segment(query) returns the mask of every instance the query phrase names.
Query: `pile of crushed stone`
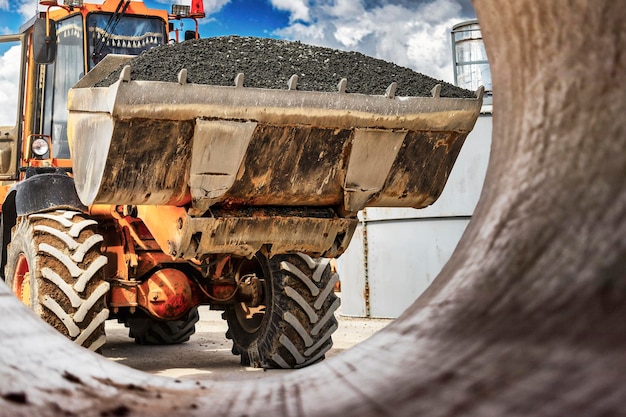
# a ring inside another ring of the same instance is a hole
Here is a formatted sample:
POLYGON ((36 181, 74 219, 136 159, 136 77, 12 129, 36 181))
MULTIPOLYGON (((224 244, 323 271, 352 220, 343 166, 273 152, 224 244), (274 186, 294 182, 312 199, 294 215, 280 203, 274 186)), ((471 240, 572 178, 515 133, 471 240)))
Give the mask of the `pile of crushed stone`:
MULTIPOLYGON (((132 80, 163 81, 176 82, 179 71, 184 68, 188 70, 187 79, 189 83, 232 86, 237 73, 245 73, 245 87, 276 89, 286 89, 288 80, 295 74, 298 78, 297 90, 337 92, 337 85, 342 78, 348 79, 346 92, 376 95, 383 95, 392 81, 397 83, 396 96, 430 96, 432 88, 437 84, 442 84, 441 97, 475 98, 475 93, 400 66, 356 52, 348 52, 289 41, 266 38, 226 36, 195 40, 191 40, 176 44, 169 44, 146 51, 130 61, 132 80)), ((119 79, 119 69, 97 85, 107 87, 119 79)))

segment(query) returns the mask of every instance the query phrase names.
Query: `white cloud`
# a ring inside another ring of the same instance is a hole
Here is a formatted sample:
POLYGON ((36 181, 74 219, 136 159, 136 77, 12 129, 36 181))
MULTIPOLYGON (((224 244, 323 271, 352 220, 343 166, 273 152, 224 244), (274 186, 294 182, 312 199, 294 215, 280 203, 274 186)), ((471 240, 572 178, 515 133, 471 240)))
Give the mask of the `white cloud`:
POLYGON ((312 0, 308 2, 309 22, 296 22, 275 32, 278 36, 313 44, 346 50, 355 50, 408 67, 436 78, 451 82, 453 77, 450 31, 453 25, 469 18, 463 16, 462 0, 422 0, 410 1, 390 0, 368 1, 367 8, 365 0, 312 0))
POLYGON ((26 1, 23 0, 15 2, 18 6, 14 8, 26 19, 24 20, 29 19, 36 15, 38 8, 38 1, 34 0, 30 0, 26 1))
POLYGON ((21 48, 18 44, 10 48, 4 55, 0 56, 0 103, 3 103, 0 107, 0 126, 11 126, 15 124, 17 111, 18 86, 21 55, 21 48))
POLYGON ((216 13, 223 8, 226 4, 230 3, 231 0, 205 0, 204 3, 205 13, 208 15, 215 13, 216 13))
POLYGON ((365 36, 371 33, 370 29, 366 27, 354 27, 344 26, 336 29, 334 36, 340 43, 346 47, 354 47, 358 45, 362 40, 365 36))
POLYGON ((361 1, 347 0, 336 0, 329 3, 322 3, 320 6, 322 10, 330 16, 339 17, 352 16, 359 15, 365 13, 365 7, 361 1))
POLYGON ((307 0, 269 0, 273 7, 279 10, 289 12, 290 14, 290 22, 300 21, 309 22, 309 8, 307 0))

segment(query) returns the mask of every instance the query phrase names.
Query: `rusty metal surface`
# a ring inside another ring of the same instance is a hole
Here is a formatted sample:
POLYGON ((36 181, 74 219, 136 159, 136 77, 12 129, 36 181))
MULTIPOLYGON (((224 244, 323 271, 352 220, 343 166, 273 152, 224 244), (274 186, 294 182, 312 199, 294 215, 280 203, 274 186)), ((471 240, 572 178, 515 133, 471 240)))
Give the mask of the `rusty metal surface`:
POLYGON ((302 252, 315 256, 336 257, 343 253, 348 245, 357 223, 357 219, 339 218, 332 209, 316 208, 280 207, 252 207, 244 209, 214 209, 212 216, 200 217, 191 216, 184 208, 172 206, 138 206, 138 217, 142 219, 165 253, 175 259, 192 259, 207 254, 225 253, 249 257, 256 253, 264 245, 271 245, 268 249, 270 253, 281 253, 302 252))
POLYGON ((224 196, 224 201, 247 205, 322 206, 339 206, 342 202, 342 184, 344 176, 345 155, 348 151, 351 139, 351 131, 346 129, 325 129, 306 126, 276 126, 260 125, 256 129, 239 173, 232 187, 224 196))
POLYGON ((146 310, 153 317, 165 320, 174 320, 180 318, 191 308, 199 304, 198 292, 194 284, 181 270, 174 268, 163 268, 156 271, 144 281, 115 279, 110 279, 111 287, 107 305, 116 313, 120 307, 140 307, 146 310))
POLYGON ((111 284, 110 291, 107 301, 107 306, 112 309, 116 314, 119 307, 135 307, 139 305, 137 296, 138 294, 137 287, 141 282, 134 280, 126 280, 114 278, 108 280, 111 284))
POLYGON ((300 215, 289 209, 268 213, 262 209, 244 213, 236 213, 221 217, 187 218, 182 229, 174 236, 170 236, 170 255, 178 257, 190 258, 209 253, 227 253, 249 257, 259 251, 263 245, 270 245, 269 254, 301 252, 316 256, 334 257, 340 255, 346 249, 357 223, 357 219, 345 219, 334 217, 314 217, 305 212, 300 215))
MULTIPOLYGON (((174 204, 184 200, 188 189, 190 159, 194 124, 188 121, 140 120, 116 120, 107 152, 99 155, 107 155, 102 171, 101 181, 95 199, 95 203, 116 204, 174 204)), ((84 167, 99 156, 87 154, 85 161, 79 157, 74 158, 75 176, 80 176, 84 167)), ((75 150, 74 155, 84 155, 89 149, 75 150)), ((94 195, 90 187, 88 193, 94 195)), ((78 184, 77 189, 82 190, 78 184)))
POLYGON ((253 122, 241 123, 228 121, 196 120, 193 149, 191 163, 189 185, 191 189, 193 208, 200 215, 208 210, 211 205, 223 199, 224 194, 232 187, 257 125, 253 122))
POLYGON ((189 309, 199 304, 197 296, 198 291, 193 289, 193 284, 182 271, 174 268, 164 268, 157 271, 153 274, 145 281, 137 286, 137 299, 138 305, 146 309, 154 317, 167 320, 172 320, 177 319, 184 315, 189 309))
MULTIPOLYGON (((210 253, 228 253, 250 257, 261 249, 262 245, 271 245, 270 254, 275 254, 301 252, 314 256, 333 257, 338 256, 346 249, 357 222, 353 219, 331 219, 303 218, 287 216, 274 216, 261 219, 249 218, 223 218, 219 219, 201 218, 190 219, 188 229, 183 232, 190 234, 202 233, 197 249, 192 245, 181 247, 181 253, 188 257, 192 255, 210 253)), ((181 242, 187 242, 184 237, 181 242)))
MULTIPOLYGON (((345 250, 356 224, 354 220, 289 219, 289 209, 273 218, 214 219, 210 211, 216 207, 326 207, 333 208, 338 215, 347 217, 368 206, 424 207, 434 202, 441 193, 468 131, 473 127, 480 109, 481 99, 457 99, 369 96, 357 94, 324 93, 259 89, 121 80, 109 88, 74 88, 70 94, 70 131, 79 196, 90 203, 146 206, 183 205, 191 198, 191 206, 187 212, 171 218, 152 208, 141 209, 141 217, 166 253, 187 259, 211 253, 228 253, 250 256, 264 245, 270 245, 273 253, 301 251, 313 255, 338 256, 345 250), (176 227, 179 218, 185 227, 176 227)), ((128 70, 121 74, 128 79, 128 70)))
MULTIPOLYGON (((405 169, 402 161, 437 158, 437 166, 449 172, 465 134, 472 129, 479 112, 482 98, 468 99, 369 96, 358 94, 306 92, 139 81, 128 82, 121 80, 109 87, 90 88, 88 82, 70 90, 69 104, 70 117, 68 122, 79 195, 87 204, 181 204, 188 190, 193 197, 192 213, 199 216, 215 203, 227 201, 246 205, 339 206, 352 213, 370 204, 422 205, 437 199, 442 187, 423 188, 431 183, 409 178, 412 171, 405 169), (378 166, 375 184, 363 176, 374 166, 378 166), (389 143, 391 136, 396 143, 405 138, 406 144, 385 146, 377 143, 389 143), (423 139, 431 134, 439 137, 433 141, 423 139), (372 154, 360 143, 369 142, 372 154)), ((121 74, 128 79, 127 71, 121 74)))
POLYGON ((366 204, 372 207, 404 207, 423 208, 433 203, 441 194, 468 133, 425 131, 408 133, 392 166, 380 193, 366 204))
POLYGON ((135 81, 125 82, 121 80, 109 87, 72 88, 69 93, 69 110, 75 112, 105 112, 116 118, 151 118, 159 120, 191 120, 196 118, 238 120, 253 120, 261 123, 283 125, 306 125, 342 128, 365 127, 389 129, 430 130, 468 132, 473 124, 474 115, 480 108, 480 99, 464 99, 420 97, 396 97, 392 99, 381 96, 288 90, 277 90, 174 83, 151 81, 135 81))
POLYGON ((344 194, 344 206, 347 211, 356 212, 364 208, 372 198, 375 195, 381 191, 399 151, 403 148, 403 143, 407 135, 407 131, 383 131, 371 129, 354 129, 353 140, 345 179, 344 194))

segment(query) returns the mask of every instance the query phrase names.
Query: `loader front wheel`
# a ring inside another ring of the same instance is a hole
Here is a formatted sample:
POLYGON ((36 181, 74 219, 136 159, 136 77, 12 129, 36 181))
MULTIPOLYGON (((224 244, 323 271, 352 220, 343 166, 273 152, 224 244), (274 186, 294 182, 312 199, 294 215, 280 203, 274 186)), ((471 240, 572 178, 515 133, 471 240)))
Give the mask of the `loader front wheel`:
POLYGON ((5 269, 6 284, 21 301, 29 307, 40 317, 70 339, 95 352, 106 342, 104 323, 109 313, 105 306, 105 298, 109 290, 109 283, 104 281, 103 269, 108 259, 100 253, 100 245, 103 239, 95 230, 96 221, 89 219, 81 213, 72 211, 59 210, 55 212, 36 214, 20 218, 12 230, 12 238, 7 248, 7 261, 5 269))
POLYGON ((134 338, 135 343, 142 345, 162 345, 179 344, 188 341, 195 332, 195 325, 199 320, 199 316, 197 307, 193 307, 182 319, 168 321, 156 319, 148 316, 144 317, 129 317, 124 324, 129 328, 129 337, 134 338))
POLYGON ((269 260, 260 253, 250 260, 243 260, 239 267, 239 276, 254 274, 262 284, 263 290, 261 305, 250 305, 246 303, 238 303, 225 310, 224 317, 228 323, 229 328, 226 335, 233 341, 233 353, 241 355, 241 365, 263 368, 302 368, 323 359, 325 354, 332 346, 332 335, 337 329, 337 322, 334 313, 341 303, 333 291, 338 275, 331 272, 328 259, 315 259, 303 254, 276 255, 269 260))

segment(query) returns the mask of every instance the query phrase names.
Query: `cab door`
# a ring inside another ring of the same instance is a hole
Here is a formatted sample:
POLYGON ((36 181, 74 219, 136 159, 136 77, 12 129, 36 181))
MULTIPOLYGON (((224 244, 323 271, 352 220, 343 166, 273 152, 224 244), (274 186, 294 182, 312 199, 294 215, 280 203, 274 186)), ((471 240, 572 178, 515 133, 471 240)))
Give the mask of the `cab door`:
POLYGON ((45 87, 43 91, 43 108, 41 114, 41 124, 37 133, 50 136, 52 145, 50 158, 54 166, 70 166, 70 153, 67 132, 67 123, 68 111, 67 106, 68 92, 85 74, 85 63, 83 18, 81 14, 77 14, 56 21, 56 34, 57 38, 56 57, 53 63, 47 65, 45 77, 45 87))

